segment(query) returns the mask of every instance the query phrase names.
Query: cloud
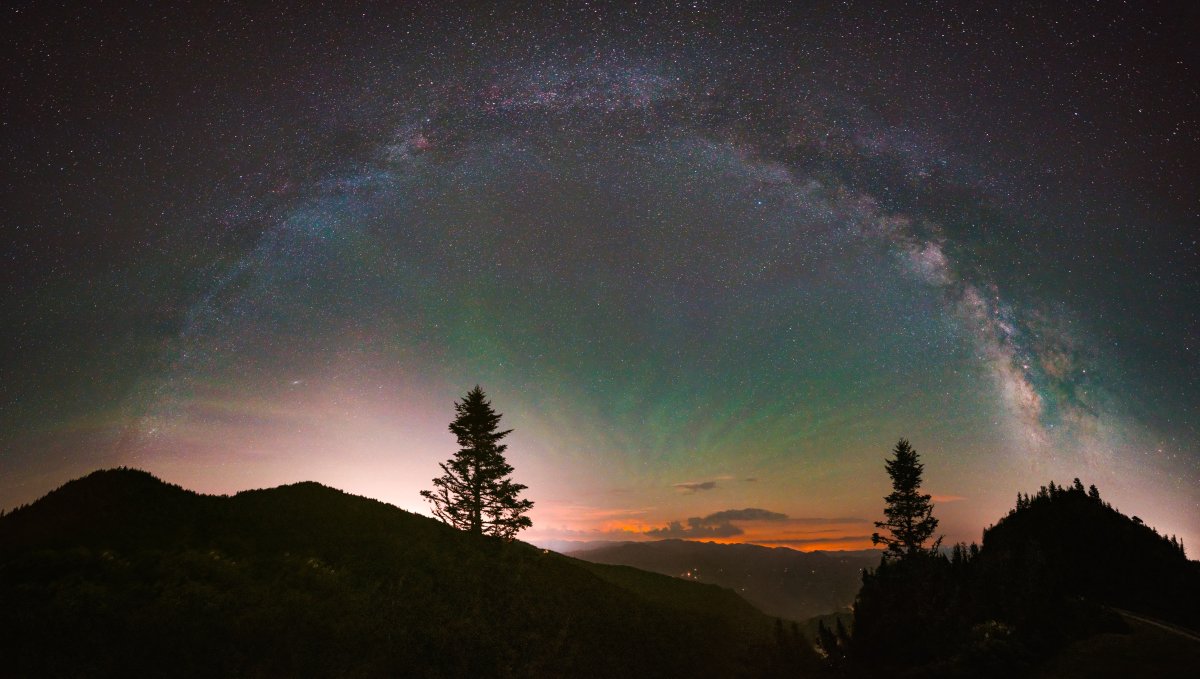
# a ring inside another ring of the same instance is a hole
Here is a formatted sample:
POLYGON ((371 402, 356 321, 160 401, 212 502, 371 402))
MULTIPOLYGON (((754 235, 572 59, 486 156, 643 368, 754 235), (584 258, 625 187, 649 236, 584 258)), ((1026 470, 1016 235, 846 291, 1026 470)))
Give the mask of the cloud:
POLYGON ((788 515, 759 508, 745 508, 719 511, 703 517, 694 517, 688 518, 685 525, 680 521, 670 521, 667 527, 645 530, 644 534, 650 537, 659 538, 718 538, 731 537, 744 534, 743 530, 731 522, 738 521, 763 521, 780 522, 788 520, 788 515))
POLYGON ((746 508, 725 510, 708 515, 701 520, 706 524, 721 523, 732 521, 784 521, 788 519, 787 515, 758 508, 746 508))
POLYGON ((707 481, 678 483, 672 485, 680 492, 686 494, 691 494, 700 491, 714 489, 717 485, 717 481, 713 480, 707 481))
POLYGON ((949 503, 968 499, 964 496, 950 494, 940 495, 934 494, 936 495, 932 495, 931 500, 936 503, 949 503))
POLYGON ((671 521, 666 528, 651 529, 644 532, 645 535, 656 538, 700 538, 704 537, 717 538, 730 537, 743 534, 743 530, 727 522, 707 526, 700 517, 693 517, 689 519, 686 527, 679 521, 671 521))

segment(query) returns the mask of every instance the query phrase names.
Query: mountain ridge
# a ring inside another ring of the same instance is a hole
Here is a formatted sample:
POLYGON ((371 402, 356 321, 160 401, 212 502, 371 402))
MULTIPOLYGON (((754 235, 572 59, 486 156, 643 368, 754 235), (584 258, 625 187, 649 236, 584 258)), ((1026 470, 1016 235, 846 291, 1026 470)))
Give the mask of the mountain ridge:
POLYGON ((102 470, 71 482, 0 519, 0 607, 13 613, 0 622, 0 653, 15 673, 44 676, 190 675, 423 676, 678 676, 760 676, 784 662, 813 657, 803 639, 776 640, 771 620, 726 589, 628 569, 587 563, 522 543, 476 537, 384 503, 309 482, 219 496, 197 494, 135 469, 102 470), (61 638, 79 641, 61 648, 61 638))
POLYGON ((880 552, 875 551, 842 553, 834 552, 802 552, 784 547, 771 547, 749 544, 727 544, 673 539, 647 542, 629 542, 607 547, 571 552, 571 556, 601 563, 626 565, 693 581, 714 583, 732 589, 766 614, 793 620, 801 620, 846 609, 852 604, 861 582, 862 570, 878 565, 880 552))

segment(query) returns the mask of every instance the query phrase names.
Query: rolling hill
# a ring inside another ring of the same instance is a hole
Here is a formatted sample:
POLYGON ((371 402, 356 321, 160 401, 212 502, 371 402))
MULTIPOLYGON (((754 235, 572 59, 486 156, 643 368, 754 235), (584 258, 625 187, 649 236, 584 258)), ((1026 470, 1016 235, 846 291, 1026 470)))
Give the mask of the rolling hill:
POLYGON ((133 469, 95 471, 0 519, 0 651, 6 670, 20 676, 760 676, 792 671, 813 660, 808 645, 726 589, 621 567, 588 563, 520 543, 478 538, 388 505, 309 482, 218 497, 196 494, 133 469))

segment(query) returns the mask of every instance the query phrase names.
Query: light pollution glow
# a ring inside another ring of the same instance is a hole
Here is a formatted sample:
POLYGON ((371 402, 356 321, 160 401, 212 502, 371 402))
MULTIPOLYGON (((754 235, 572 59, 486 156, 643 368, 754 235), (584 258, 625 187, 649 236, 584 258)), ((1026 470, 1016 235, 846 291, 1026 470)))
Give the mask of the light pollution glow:
POLYGON ((737 533, 696 538, 820 550, 865 548, 889 487, 882 460, 899 437, 909 438, 922 456, 947 541, 973 540, 1011 506, 1016 495, 1053 480, 1098 485, 1107 500, 1190 544, 1200 544, 1192 444, 1139 415, 1152 407, 1121 398, 1135 377, 1097 335, 1086 311, 1051 298, 1006 286, 1000 272, 1017 265, 977 233, 886 198, 897 185, 921 195, 965 195, 994 207, 996 231, 1020 220, 986 172, 930 135, 874 118, 850 97, 802 80, 762 116, 737 96, 738 72, 715 84, 666 61, 612 51, 587 63, 515 60, 454 84, 374 90, 348 98, 325 132, 353 129, 367 149, 313 178, 204 207, 227 225, 266 224, 249 245, 224 251, 196 269, 177 324, 154 343, 153 360, 120 398, 77 416, 25 427, 8 439, 22 466, 0 489, 9 504, 27 501, 98 466, 129 464, 201 492, 224 493, 309 479, 428 514, 418 496, 455 445, 446 429, 455 399, 480 383, 512 429, 509 458, 535 506, 529 541, 648 539, 672 523, 739 508, 759 508, 791 517, 780 521, 734 521, 737 533), (837 168, 869 167, 871 181, 851 181, 810 161, 837 168))

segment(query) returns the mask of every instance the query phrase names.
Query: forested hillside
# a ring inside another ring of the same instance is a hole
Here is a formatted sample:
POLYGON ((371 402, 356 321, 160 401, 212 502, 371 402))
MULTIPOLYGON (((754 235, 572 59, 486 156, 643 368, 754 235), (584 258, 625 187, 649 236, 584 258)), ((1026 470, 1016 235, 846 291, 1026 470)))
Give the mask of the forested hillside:
POLYGON ((0 519, 0 650, 6 671, 19 676, 758 676, 793 670, 815 657, 801 639, 777 632, 774 623, 728 590, 625 568, 589 564, 521 543, 472 536, 388 505, 309 482, 218 497, 198 495, 134 470, 110 470, 75 481, 0 519))

